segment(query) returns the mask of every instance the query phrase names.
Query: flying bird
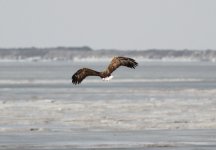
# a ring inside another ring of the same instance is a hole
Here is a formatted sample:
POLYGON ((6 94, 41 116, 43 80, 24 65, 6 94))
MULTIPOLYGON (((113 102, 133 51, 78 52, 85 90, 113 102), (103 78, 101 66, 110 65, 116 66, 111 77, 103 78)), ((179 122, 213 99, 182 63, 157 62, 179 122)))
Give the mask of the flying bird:
POLYGON ((113 78, 114 77, 110 74, 114 71, 118 68, 118 67, 123 66, 135 69, 136 66, 138 66, 138 64, 134 59, 126 57, 114 57, 111 62, 105 70, 100 72, 87 68, 83 68, 78 70, 72 77, 72 83, 76 85, 76 84, 80 84, 86 77, 91 76, 98 76, 104 80, 109 80, 113 78))

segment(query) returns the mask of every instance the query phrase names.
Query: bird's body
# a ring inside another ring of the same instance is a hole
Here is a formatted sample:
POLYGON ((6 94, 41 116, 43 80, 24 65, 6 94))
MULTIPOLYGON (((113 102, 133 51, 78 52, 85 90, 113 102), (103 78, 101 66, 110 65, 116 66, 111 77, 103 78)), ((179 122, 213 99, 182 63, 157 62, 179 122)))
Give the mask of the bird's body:
POLYGON ((114 77, 110 74, 114 71, 119 67, 121 66, 125 66, 131 68, 135 68, 138 64, 134 59, 126 57, 114 57, 108 67, 104 71, 100 72, 87 68, 83 68, 78 70, 72 77, 72 83, 75 84, 79 84, 88 76, 98 76, 102 78, 104 80, 109 80, 113 78, 114 77))

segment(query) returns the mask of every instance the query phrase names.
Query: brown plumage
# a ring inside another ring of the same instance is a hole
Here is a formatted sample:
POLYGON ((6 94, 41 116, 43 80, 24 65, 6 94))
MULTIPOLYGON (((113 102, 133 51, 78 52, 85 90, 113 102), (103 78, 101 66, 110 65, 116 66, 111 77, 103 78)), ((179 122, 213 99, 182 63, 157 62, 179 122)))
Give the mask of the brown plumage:
POLYGON ((118 67, 123 66, 124 66, 135 69, 135 68, 138 64, 134 59, 125 57, 114 57, 109 65, 106 70, 105 70, 101 72, 96 71, 91 69, 85 68, 79 69, 72 77, 72 83, 75 84, 79 84, 88 76, 98 76, 102 78, 105 78, 111 76, 111 73, 117 69, 118 67))

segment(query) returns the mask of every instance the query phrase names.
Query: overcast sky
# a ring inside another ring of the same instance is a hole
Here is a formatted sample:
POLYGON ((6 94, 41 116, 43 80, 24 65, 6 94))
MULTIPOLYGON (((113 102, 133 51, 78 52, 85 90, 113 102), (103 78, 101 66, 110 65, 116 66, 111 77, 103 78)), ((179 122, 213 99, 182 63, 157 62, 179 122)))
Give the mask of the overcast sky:
POLYGON ((89 46, 95 49, 107 48, 128 49, 170 48, 175 49, 216 49, 216 0, 0 0, 0 47, 27 47, 31 46, 42 47, 65 46, 89 46))

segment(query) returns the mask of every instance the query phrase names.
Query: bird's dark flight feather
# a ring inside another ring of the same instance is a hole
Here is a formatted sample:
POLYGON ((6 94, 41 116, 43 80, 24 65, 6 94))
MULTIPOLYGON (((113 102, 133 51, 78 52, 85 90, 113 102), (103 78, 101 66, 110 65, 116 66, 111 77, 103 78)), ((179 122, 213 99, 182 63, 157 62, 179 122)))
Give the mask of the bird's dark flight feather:
POLYGON ((72 77, 72 82, 73 84, 77 84, 81 83, 83 79, 84 79, 88 76, 99 76, 99 72, 96 71, 91 69, 85 68, 81 68, 83 69, 79 69, 72 77))
POLYGON ((138 64, 135 60, 130 58, 124 57, 114 57, 106 70, 106 72, 109 72, 110 74, 118 68, 118 67, 123 66, 124 66, 135 69, 135 68, 138 64))

